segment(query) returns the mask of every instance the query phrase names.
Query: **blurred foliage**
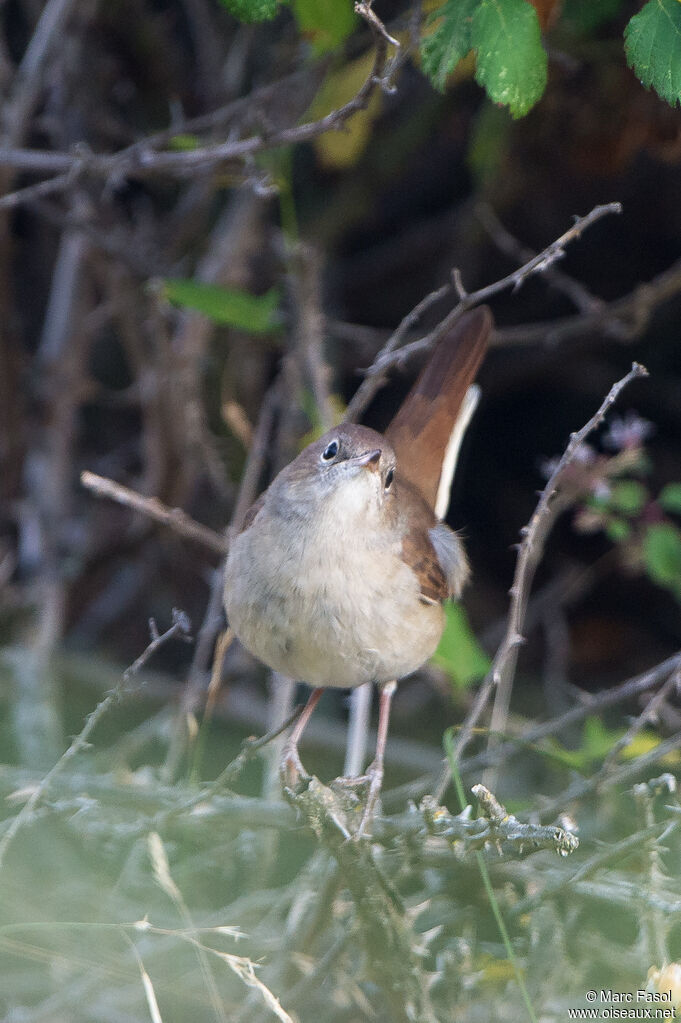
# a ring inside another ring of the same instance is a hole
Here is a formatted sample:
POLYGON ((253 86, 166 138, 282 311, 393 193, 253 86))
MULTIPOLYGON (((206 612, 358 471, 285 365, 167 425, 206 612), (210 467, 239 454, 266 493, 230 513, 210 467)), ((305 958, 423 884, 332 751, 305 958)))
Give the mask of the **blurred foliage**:
POLYGON ((491 665, 490 659, 485 653, 472 631, 464 609, 458 604, 447 602, 445 606, 446 620, 445 630, 433 658, 434 662, 447 673, 456 686, 465 687, 484 677, 491 665))
POLYGON ((611 456, 597 454, 591 446, 584 446, 578 463, 569 469, 567 483, 569 501, 577 504, 575 526, 579 532, 604 531, 610 540, 618 546, 623 564, 631 571, 644 571, 653 582, 665 588, 681 602, 681 529, 668 515, 676 517, 681 514, 681 483, 668 483, 655 498, 645 483, 629 475, 647 475, 652 468, 642 443, 651 430, 651 425, 631 415, 624 419, 613 417, 605 442, 619 451, 611 456))
MULTIPOLYGON (((568 749, 556 739, 550 739, 544 748, 548 751, 549 756, 567 767, 584 775, 590 774, 610 753, 626 733, 626 729, 610 729, 600 718, 590 717, 585 720, 579 746, 573 749, 568 749)), ((660 737, 654 731, 644 729, 636 734, 632 739, 619 753, 620 760, 632 760, 653 750, 660 744, 660 737)), ((681 760, 677 751, 664 760, 664 766, 678 770, 681 760)))
MULTIPOLYGON (((107 1018, 154 1019, 167 1023, 302 1021, 404 1023, 409 1019, 376 975, 376 961, 391 954, 390 945, 371 943, 370 919, 394 930, 395 967, 421 985, 425 998, 419 1023, 482 1020, 564 1019, 568 1009, 581 1007, 595 975, 605 987, 625 991, 642 988, 663 947, 668 962, 681 957, 681 939, 666 914, 676 898, 675 877, 681 857, 678 798, 669 774, 631 791, 581 801, 581 847, 567 859, 520 841, 475 842, 479 824, 470 806, 460 819, 432 805, 387 819, 378 842, 363 846, 320 831, 313 841, 290 806, 249 795, 259 787, 259 764, 231 761, 229 787, 179 778, 173 786, 163 783, 163 762, 172 741, 171 717, 155 699, 128 691, 128 702, 87 749, 80 749, 44 789, 42 800, 4 853, 0 867, 0 947, 4 966, 0 1010, 7 1018, 95 1023, 107 1018), (517 991, 516 970, 521 969, 530 1009, 517 991), (656 856, 665 873, 651 879, 649 868, 656 856), (644 826, 635 808, 640 803, 650 818, 644 826), (464 830, 449 834, 447 821, 464 830)), ((552 758, 541 748, 522 750, 522 759, 547 784, 565 785, 574 771, 594 770, 621 734, 590 717, 579 754, 556 743, 552 758)), ((2 764, 0 840, 41 777, 28 770, 2 764)), ((239 748, 234 728, 213 723, 206 752, 208 764, 224 764, 239 748)), ((650 738, 643 734, 634 740, 640 751, 650 738)))
POLYGON ((278 12, 280 5, 280 0, 220 0, 224 7, 237 18, 247 23, 256 23, 274 18, 278 12))
POLYGON ((676 526, 669 523, 653 523, 646 528, 643 537, 643 552, 644 562, 647 572, 654 581, 667 588, 674 594, 677 600, 681 601, 681 532, 676 526))
POLYGON ((339 0, 292 0, 292 7, 300 32, 310 43, 315 54, 321 55, 334 50, 342 44, 355 28, 358 20, 352 3, 339 2, 339 0))
POLYGON ((173 304, 202 313, 215 323, 232 327, 253 333, 268 333, 279 329, 282 323, 279 311, 281 296, 279 288, 273 288, 261 296, 253 295, 242 290, 232 289, 193 280, 166 279, 163 283, 163 295, 173 304))
MULTIPOLYGON (((380 92, 375 92, 364 109, 358 112, 344 131, 324 133, 314 140, 314 147, 322 165, 331 170, 341 170, 354 166, 360 158, 371 138, 372 128, 382 109, 383 103, 380 92)), ((311 119, 321 118, 348 102, 357 92, 372 70, 373 56, 370 51, 361 56, 329 71, 307 114, 311 119)))

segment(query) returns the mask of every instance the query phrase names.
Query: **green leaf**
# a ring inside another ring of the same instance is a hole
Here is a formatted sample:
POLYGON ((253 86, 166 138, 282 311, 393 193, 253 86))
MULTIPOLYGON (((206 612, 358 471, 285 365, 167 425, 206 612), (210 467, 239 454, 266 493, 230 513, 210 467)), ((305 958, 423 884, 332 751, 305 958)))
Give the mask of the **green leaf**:
POLYGON ((652 88, 673 107, 681 98, 681 3, 677 0, 649 0, 638 14, 632 17, 625 29, 625 48, 627 60, 645 87, 652 88))
POLYGON ((610 517, 605 522, 604 527, 606 534, 611 541, 615 543, 621 543, 628 539, 631 535, 631 526, 623 519, 616 517, 610 517))
POLYGON ((165 279, 164 284, 164 295, 173 304, 200 312, 216 323, 230 326, 255 333, 266 333, 281 325, 278 310, 280 295, 276 287, 259 297, 240 290, 225 288, 219 286, 186 279, 165 279))
POLYGON ((490 660, 480 646, 470 628, 464 611, 461 605, 448 602, 445 604, 446 626, 438 647, 433 656, 434 662, 446 672, 457 687, 464 687, 485 676, 491 664, 490 660))
POLYGON ((673 514, 681 514, 681 483, 673 483, 665 486, 659 494, 658 501, 664 510, 673 514))
POLYGON ((472 49, 471 36, 472 16, 480 0, 449 0, 429 16, 426 23, 426 34, 421 42, 421 53, 422 69, 439 91, 444 91, 447 78, 459 62, 472 49))
POLYGON ((645 567, 651 579, 663 586, 672 590, 677 597, 681 597, 681 533, 672 523, 656 523, 648 527, 643 538, 643 552, 645 567))
POLYGON ((236 18, 247 23, 259 22, 273 19, 278 12, 278 0, 220 0, 223 6, 236 18))
POLYGON ((482 0, 473 16, 471 41, 477 52, 476 80, 483 86, 493 101, 509 107, 513 118, 525 115, 542 95, 546 86, 547 70, 547 55, 542 45, 540 27, 536 11, 527 0, 482 0))
POLYGON ((571 769, 584 773, 592 769, 593 765, 603 759, 624 734, 624 729, 609 730, 598 717, 590 717, 585 720, 580 749, 568 749, 556 739, 552 737, 546 741, 546 752, 553 759, 571 769))
POLYGON ((612 484, 609 502, 610 507, 627 515, 637 515, 648 501, 648 492, 646 487, 638 481, 630 480, 622 480, 612 484))
POLYGON ((198 136, 188 133, 178 133, 170 138, 168 144, 168 148, 174 151, 193 151, 197 149, 201 143, 198 136))
POLYGON ((351 34, 357 21, 353 4, 348 0, 292 0, 292 8, 301 33, 308 39, 316 55, 321 55, 337 48, 351 34))
POLYGON ((468 163, 477 185, 482 189, 495 180, 508 157, 510 146, 512 123, 506 111, 490 102, 486 102, 481 105, 473 126, 468 154, 468 163))

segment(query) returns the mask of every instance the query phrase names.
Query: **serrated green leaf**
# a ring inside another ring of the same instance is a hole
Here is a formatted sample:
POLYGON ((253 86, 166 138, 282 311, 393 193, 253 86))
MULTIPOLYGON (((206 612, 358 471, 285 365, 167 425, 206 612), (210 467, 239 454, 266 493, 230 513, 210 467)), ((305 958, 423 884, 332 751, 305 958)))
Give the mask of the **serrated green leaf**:
POLYGON ((322 55, 337 48, 351 33, 357 21, 354 6, 350 0, 292 0, 292 7, 296 21, 301 32, 309 41, 315 54, 322 55))
POLYGON ((673 514, 681 514, 681 483, 673 483, 665 486, 659 494, 658 501, 664 510, 673 514))
POLYGON ((546 86, 547 70, 547 55, 542 45, 540 27, 536 11, 527 0, 481 0, 473 16, 471 36, 472 45, 477 51, 476 79, 486 90, 492 100, 508 107, 514 119, 526 114, 542 95, 546 86))
POLYGON ((244 22, 251 23, 269 20, 275 17, 278 12, 279 4, 278 0, 220 0, 223 6, 235 17, 244 22))
POLYGON ((163 284, 165 297, 173 304, 202 313, 214 322, 255 333, 265 333, 277 328, 280 324, 278 309, 280 297, 278 289, 274 288, 260 297, 237 289, 231 289, 187 279, 166 279, 163 284))
POLYGON ((649 0, 640 12, 631 19, 624 30, 626 59, 645 87, 652 88, 673 107, 681 98, 681 3, 677 0, 649 0))
POLYGON ((471 49, 471 36, 472 16, 480 0, 449 0, 429 16, 426 23, 426 33, 421 42, 421 53, 422 69, 439 91, 444 91, 447 78, 459 62, 471 49))
POLYGON ((638 481, 632 480, 622 480, 612 484, 609 502, 610 507, 627 515, 636 515, 642 510, 648 499, 648 492, 646 487, 638 481))
POLYGON ((681 533, 672 523, 656 523, 649 526, 645 533, 643 540, 643 553, 645 567, 651 579, 659 584, 668 588, 678 595, 681 591, 681 533))
POLYGON ((485 676, 490 666, 490 660, 482 649, 469 626, 466 615, 461 605, 449 602, 445 604, 446 626, 438 647, 433 656, 434 662, 448 674, 456 686, 464 687, 485 676))

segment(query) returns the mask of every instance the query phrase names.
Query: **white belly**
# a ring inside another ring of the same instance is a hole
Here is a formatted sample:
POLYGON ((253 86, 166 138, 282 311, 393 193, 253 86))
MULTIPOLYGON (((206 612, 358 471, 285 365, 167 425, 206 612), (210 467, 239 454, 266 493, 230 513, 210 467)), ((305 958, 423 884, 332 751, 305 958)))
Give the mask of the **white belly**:
POLYGON ((442 607, 421 602, 417 580, 395 550, 368 546, 361 529, 337 538, 337 544, 317 543, 318 537, 303 523, 293 543, 283 548, 273 520, 266 533, 255 524, 233 540, 226 566, 225 603, 229 622, 243 645, 272 669, 315 686, 353 687, 369 681, 383 682, 404 677, 425 662, 437 646, 444 624, 442 607))

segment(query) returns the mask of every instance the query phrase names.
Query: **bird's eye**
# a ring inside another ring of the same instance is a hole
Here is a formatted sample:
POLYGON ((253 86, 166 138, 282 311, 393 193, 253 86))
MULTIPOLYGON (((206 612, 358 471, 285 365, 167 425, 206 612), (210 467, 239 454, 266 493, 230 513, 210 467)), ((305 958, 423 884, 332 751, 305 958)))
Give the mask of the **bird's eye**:
POLYGON ((386 475, 384 486, 385 491, 389 490, 393 482, 394 476, 394 471, 391 467, 386 475))
POLYGON ((322 460, 326 461, 330 461, 337 455, 339 447, 337 440, 332 440, 327 446, 324 450, 322 454, 322 460))

